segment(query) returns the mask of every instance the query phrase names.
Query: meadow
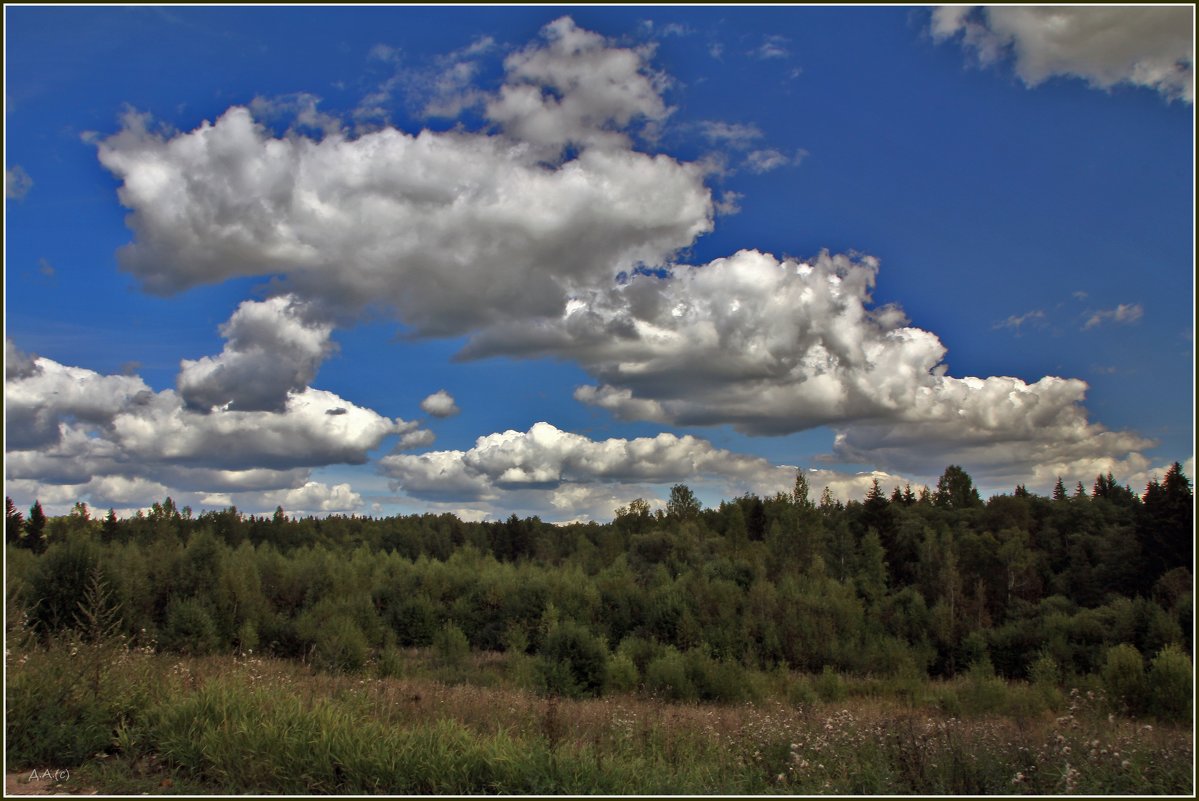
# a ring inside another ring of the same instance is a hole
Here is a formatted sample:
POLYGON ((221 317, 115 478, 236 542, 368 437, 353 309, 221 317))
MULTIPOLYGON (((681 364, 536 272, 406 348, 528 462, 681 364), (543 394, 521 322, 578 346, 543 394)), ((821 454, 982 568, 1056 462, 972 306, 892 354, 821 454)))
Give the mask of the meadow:
POLYGON ((1003 794, 1192 794, 1193 740, 1189 725, 1116 714, 1100 682, 1084 688, 1053 688, 974 674, 943 681, 896 681, 775 671, 750 676, 752 699, 738 703, 679 703, 639 691, 572 700, 527 689, 528 665, 520 658, 492 652, 451 659, 434 649, 404 649, 397 665, 370 664, 359 672, 324 672, 299 662, 253 655, 190 657, 112 643, 65 639, 48 646, 27 642, 8 652, 8 770, 71 769, 71 785, 105 793, 322 794, 1003 794))

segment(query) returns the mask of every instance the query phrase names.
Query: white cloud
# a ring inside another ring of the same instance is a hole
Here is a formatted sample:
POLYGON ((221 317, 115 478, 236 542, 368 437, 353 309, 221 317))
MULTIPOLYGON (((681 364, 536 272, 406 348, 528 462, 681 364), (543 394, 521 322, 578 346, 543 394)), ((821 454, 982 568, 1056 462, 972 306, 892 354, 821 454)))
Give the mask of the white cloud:
POLYGON ((753 57, 763 60, 776 59, 787 59, 790 55, 789 44, 789 40, 785 37, 778 35, 767 35, 761 45, 750 53, 753 57))
POLYGON ((5 193, 6 199, 23 199, 33 187, 33 181, 26 171, 18 164, 6 169, 5 176, 5 193))
POLYGON ((747 149, 753 141, 759 139, 764 135, 756 125, 750 124, 731 123, 716 121, 707 121, 700 124, 701 134, 709 141, 716 144, 722 144, 738 149, 747 149))
POLYGON ((926 398, 920 407, 892 422, 858 422, 838 428, 833 452, 842 460, 867 462, 910 474, 936 476, 949 464, 961 464, 982 487, 1009 492, 1018 482, 1033 487, 1051 486, 1057 475, 1087 477, 1110 471, 1117 476, 1126 476, 1143 469, 1149 462, 1140 452, 1155 443, 1134 433, 1111 431, 1088 420, 1083 405, 1086 382, 1048 377, 1029 385, 1019 379, 1002 377, 956 379, 947 377, 926 390, 926 398))
POLYGON ((302 486, 291 489, 263 494, 253 505, 259 508, 281 507, 292 517, 311 515, 320 516, 336 513, 352 512, 362 508, 363 500, 361 495, 353 490, 348 482, 332 486, 314 481, 308 481, 302 486))
POLYGON ((996 63, 1011 53, 1015 60, 1015 71, 1030 88, 1056 75, 1082 78, 1095 87, 1105 89, 1121 84, 1148 87, 1171 99, 1178 98, 1193 104, 1193 8, 1188 6, 1014 6, 947 6, 932 10, 932 33, 937 40, 962 36, 963 45, 974 52, 983 66, 996 63))
POLYGON ((800 149, 792 155, 788 155, 776 149, 753 150, 747 157, 745 163, 747 168, 752 172, 760 174, 788 166, 798 166, 809 154, 806 150, 800 149))
POLYGON ((996 323, 993 327, 995 329, 1010 328, 1019 333, 1022 326, 1026 324, 1043 325, 1046 318, 1046 314, 1043 310, 1037 309, 1021 315, 1013 315, 1000 322, 996 323))
POLYGON ((1139 304, 1119 304, 1115 309, 1101 310, 1092 313, 1084 325, 1082 330, 1088 330, 1109 322, 1120 324, 1129 324, 1139 321, 1143 316, 1143 307, 1139 304))
POLYGON ((240 276, 282 274, 286 289, 309 303, 353 313, 367 307, 389 307, 421 334, 457 334, 494 319, 555 313, 576 288, 603 284, 638 262, 655 266, 711 228, 712 202, 700 167, 626 150, 588 149, 558 168, 545 167, 532 152, 505 137, 424 131, 415 137, 390 128, 351 139, 336 135, 317 141, 298 135, 276 140, 255 123, 247 109, 234 107, 214 122, 169 138, 148 131, 143 117, 128 116, 123 131, 99 143, 100 161, 122 181, 120 196, 136 239, 119 253, 120 263, 150 291, 163 295, 240 276))
POLYGON ((179 394, 189 409, 204 411, 217 408, 239 411, 279 411, 285 408, 289 393, 301 391, 312 381, 320 364, 332 350, 331 325, 306 319, 306 305, 293 296, 282 296, 263 301, 244 301, 220 330, 227 342, 220 356, 183 361, 177 380, 179 394))
POLYGON ((406 450, 414 450, 431 445, 437 439, 432 431, 420 427, 420 423, 415 421, 407 421, 397 420, 397 432, 400 436, 394 450, 398 452, 406 450))
POLYGON ((661 99, 665 78, 649 70, 648 60, 653 48, 628 49, 610 46, 602 36, 580 28, 567 16, 546 25, 541 31, 547 45, 533 45, 506 58, 507 79, 498 96, 487 105, 487 116, 522 141, 556 150, 567 144, 625 148, 629 142, 625 129, 638 120, 652 124, 663 122, 671 111, 661 99))
POLYGON ((5 362, 5 376, 6 380, 29 377, 37 373, 40 369, 33 358, 19 349, 11 340, 6 338, 5 362))
MULTIPOLYGON (((49 359, 25 357, 20 369, 6 371, 6 481, 31 496, 87 498, 96 506, 145 505, 169 492, 198 502, 207 495, 226 494, 253 499, 265 493, 308 487, 310 468, 339 463, 362 464, 387 435, 410 431, 413 425, 394 421, 324 391, 307 387, 289 392, 281 410, 195 412, 188 409, 176 391, 154 392, 137 376, 102 375, 91 370, 63 365, 49 359)), ((8 342, 8 353, 20 353, 8 342)))
POLYGON ((438 475, 474 494, 463 497, 491 497, 497 490, 529 488, 552 489, 565 483, 624 482, 664 483, 699 476, 713 476, 759 482, 776 468, 761 458, 735 454, 712 446, 708 441, 690 436, 679 437, 665 432, 652 438, 593 440, 561 430, 542 421, 525 433, 511 430, 478 438, 474 447, 467 451, 440 451, 417 456, 394 454, 380 461, 382 472, 397 480, 397 486, 416 496, 426 492, 436 484, 428 479, 438 475))
POLYGON ((320 98, 304 91, 276 97, 256 97, 248 106, 258 120, 285 119, 292 120, 292 131, 304 128, 321 132, 325 135, 333 135, 341 133, 344 127, 341 120, 334 115, 326 114, 318 110, 320 98))
POLYGON ((461 412, 453 397, 446 390, 441 389, 422 400, 420 406, 422 410, 434 417, 443 418, 456 415, 461 412))
POLYGON ((1113 465, 1126 472, 1138 468, 1139 451, 1153 443, 1133 434, 1108 431, 1086 420, 1084 381, 1047 377, 1032 383, 1009 377, 950 377, 943 361, 947 349, 934 334, 909 325, 900 308, 870 305, 878 264, 873 258, 823 254, 809 261, 782 260, 751 250, 698 267, 678 267, 669 279, 637 274, 624 286, 578 298, 561 318, 491 328, 470 340, 463 355, 547 355, 576 361, 602 383, 577 388, 575 398, 623 417, 675 425, 731 425, 753 435, 783 434, 828 424, 838 427, 837 456, 919 475, 939 475, 947 464, 964 463, 1004 480, 1021 472, 1039 475, 1066 463, 1113 465))
MULTIPOLYGON (((610 519, 615 509, 638 497, 648 499, 653 506, 662 507, 670 485, 681 482, 715 497, 729 498, 749 492, 770 496, 793 489, 796 467, 773 464, 762 458, 719 449, 703 438, 663 433, 651 438, 593 440, 540 421, 525 432, 511 430, 480 437, 470 450, 437 451, 419 455, 394 454, 381 460, 379 469, 393 480, 393 489, 424 501, 443 504, 470 502, 494 515, 504 515, 504 510, 519 509, 557 522, 610 519)), ((862 499, 875 477, 887 486, 907 484, 907 479, 881 472, 849 474, 828 470, 806 470, 814 501, 826 485, 841 500, 862 499)))

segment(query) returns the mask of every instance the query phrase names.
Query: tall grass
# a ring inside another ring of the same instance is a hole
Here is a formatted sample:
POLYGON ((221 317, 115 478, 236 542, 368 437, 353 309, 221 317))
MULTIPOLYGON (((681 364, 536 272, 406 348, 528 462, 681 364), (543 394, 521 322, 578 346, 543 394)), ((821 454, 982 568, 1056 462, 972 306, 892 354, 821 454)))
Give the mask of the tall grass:
MULTIPOLYGON (((763 700, 720 704, 676 703, 635 693, 582 699, 548 698, 503 681, 489 687, 439 680, 423 668, 404 676, 410 652, 393 650, 375 672, 318 672, 299 663, 247 656, 170 657, 123 648, 113 653, 98 694, 88 684, 78 643, 62 641, 47 648, 28 644, 9 658, 9 768, 104 764, 102 791, 129 791, 121 782, 147 763, 182 785, 215 793, 444 794, 672 794, 829 793, 836 794, 1191 793, 1191 739, 1188 727, 1111 716, 1103 693, 1080 691, 1063 696, 1063 714, 1019 705, 1040 697, 1033 686, 1005 684, 984 671, 958 681, 891 692, 886 683, 822 675, 812 679, 780 674, 762 678, 763 700)), ((474 654, 460 670, 495 677, 497 657, 474 654)))

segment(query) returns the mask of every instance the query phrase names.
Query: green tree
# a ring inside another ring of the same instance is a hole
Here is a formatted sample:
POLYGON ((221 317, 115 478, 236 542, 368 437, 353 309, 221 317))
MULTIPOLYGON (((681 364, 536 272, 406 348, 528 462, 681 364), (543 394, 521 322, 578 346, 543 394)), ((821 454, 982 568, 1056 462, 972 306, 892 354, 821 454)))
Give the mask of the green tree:
POLYGON ((939 507, 950 509, 961 509, 981 507, 982 503, 978 493, 974 486, 971 478, 960 466, 950 465, 939 479, 934 497, 934 504, 939 507))
POLYGON ((6 536, 6 543, 13 545, 23 545, 22 540, 24 532, 24 516, 16 507, 11 497, 6 496, 6 524, 5 528, 6 536))
POLYGON ((46 550, 45 531, 47 520, 39 500, 35 500, 30 510, 25 523, 25 546, 37 553, 42 553, 46 550))
POLYGON ((667 515, 678 520, 689 520, 698 517, 702 507, 699 501, 690 488, 683 484, 676 484, 671 488, 670 495, 667 505, 667 515))

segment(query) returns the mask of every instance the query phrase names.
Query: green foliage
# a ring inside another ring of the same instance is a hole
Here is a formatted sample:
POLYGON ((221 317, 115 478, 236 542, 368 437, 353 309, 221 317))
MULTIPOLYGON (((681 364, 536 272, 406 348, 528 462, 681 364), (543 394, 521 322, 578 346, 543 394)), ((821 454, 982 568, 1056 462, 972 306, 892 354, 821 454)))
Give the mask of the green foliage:
POLYGON ((71 541, 64 543, 58 543, 49 549, 41 559, 38 570, 31 582, 30 595, 34 605, 30 615, 32 624, 41 632, 48 633, 74 628, 77 624, 78 604, 86 592, 90 580, 99 563, 99 554, 91 544, 85 541, 71 541))
POLYGON ((161 643, 166 649, 192 655, 202 655, 214 652, 219 646, 216 627, 209 609, 197 599, 173 600, 167 610, 166 622, 161 635, 161 643))
POLYGON ((697 692, 688 675, 686 659, 678 650, 671 646, 648 664, 644 672, 645 687, 656 696, 675 701, 686 701, 695 700, 697 692))
POLYGON ((1109 699, 1119 711, 1135 714, 1145 710, 1147 698, 1147 687, 1142 656, 1134 646, 1125 643, 1113 647, 1108 650, 1102 670, 1102 676, 1104 687, 1109 699))
POLYGON ((318 630, 313 648, 313 662, 318 668, 334 672, 359 672, 365 665, 370 652, 370 647, 365 635, 354 620, 347 617, 331 619, 318 630))
POLYGON ((434 653, 439 665, 446 668, 460 668, 465 664, 470 654, 470 646, 465 634, 455 623, 447 623, 435 634, 432 645, 434 653))
POLYGON ((825 665, 820 674, 812 681, 813 689, 820 699, 827 702, 835 702, 843 700, 847 694, 845 682, 839 674, 829 665, 825 665))
POLYGON ((1183 721, 1191 719, 1193 704, 1192 686, 1193 676, 1193 667, 1189 656, 1176 645, 1169 645, 1160 651, 1152 660, 1148 677, 1149 687, 1149 705, 1152 712, 1162 719, 1183 721))
POLYGON ((640 675, 636 665, 628 654, 624 652, 619 652, 609 657, 607 662, 604 683, 604 693, 626 693, 637 689, 640 681, 640 675))
POLYGON ((549 632, 541 646, 539 664, 545 690, 550 694, 571 697, 595 696, 602 692, 605 681, 607 655, 605 646, 584 627, 570 620, 557 625, 549 632))

